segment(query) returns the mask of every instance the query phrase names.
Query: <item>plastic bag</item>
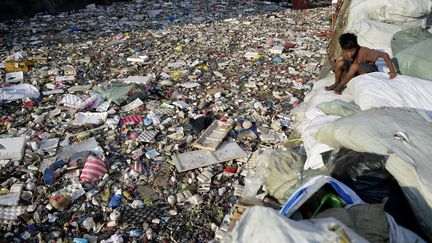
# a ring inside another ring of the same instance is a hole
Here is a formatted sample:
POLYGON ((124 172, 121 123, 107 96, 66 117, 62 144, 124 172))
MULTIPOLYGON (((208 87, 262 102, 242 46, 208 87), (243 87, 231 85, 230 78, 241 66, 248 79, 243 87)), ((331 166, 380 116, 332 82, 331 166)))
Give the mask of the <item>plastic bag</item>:
POLYGON ((38 88, 32 85, 28 84, 19 84, 17 85, 11 86, 4 88, 0 88, 0 101, 10 101, 23 99, 28 98, 38 98, 40 95, 38 88))
POLYGON ((389 172, 385 168, 385 164, 387 160, 387 156, 369 153, 362 153, 344 148, 341 149, 322 153, 323 159, 333 178, 338 180, 354 190, 361 199, 368 203, 381 203, 386 197, 388 200, 385 206, 386 212, 393 216, 398 224, 415 232, 425 238, 410 206, 397 182, 389 172))

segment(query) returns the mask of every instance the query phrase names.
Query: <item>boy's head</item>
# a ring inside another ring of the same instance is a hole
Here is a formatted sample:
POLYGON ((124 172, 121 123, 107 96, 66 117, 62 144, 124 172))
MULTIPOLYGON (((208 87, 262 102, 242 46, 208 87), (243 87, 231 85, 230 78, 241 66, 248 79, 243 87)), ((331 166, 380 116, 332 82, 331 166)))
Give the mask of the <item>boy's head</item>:
POLYGON ((344 54, 351 58, 352 58, 359 47, 360 47, 357 41, 357 37, 355 34, 349 33, 344 33, 346 34, 342 34, 339 38, 339 42, 344 54))

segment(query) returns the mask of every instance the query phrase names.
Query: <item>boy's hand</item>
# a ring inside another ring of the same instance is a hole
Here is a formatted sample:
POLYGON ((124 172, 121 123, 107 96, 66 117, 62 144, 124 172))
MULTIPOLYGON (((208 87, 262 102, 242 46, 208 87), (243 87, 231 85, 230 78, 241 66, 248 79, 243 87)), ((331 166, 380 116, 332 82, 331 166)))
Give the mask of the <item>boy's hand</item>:
POLYGON ((390 79, 394 79, 397 75, 397 73, 395 72, 388 72, 389 76, 390 79))

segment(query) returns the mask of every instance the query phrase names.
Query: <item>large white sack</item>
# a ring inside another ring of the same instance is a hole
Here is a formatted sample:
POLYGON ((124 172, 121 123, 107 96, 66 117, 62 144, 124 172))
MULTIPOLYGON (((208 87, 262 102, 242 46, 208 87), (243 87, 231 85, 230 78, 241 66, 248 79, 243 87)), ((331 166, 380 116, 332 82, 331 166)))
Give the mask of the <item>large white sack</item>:
POLYGON ((330 146, 324 143, 317 141, 315 137, 316 134, 323 125, 330 123, 340 118, 339 116, 334 116, 322 115, 324 116, 319 116, 304 125, 303 129, 301 131, 304 146, 307 156, 306 163, 305 161, 304 168, 305 170, 310 169, 318 169, 323 167, 324 163, 321 156, 321 153, 335 149, 330 146))
POLYGON ((424 26, 426 22, 426 16, 430 13, 432 5, 432 0, 382 0, 378 1, 374 0, 352 0, 349 9, 349 13, 347 22, 346 31, 356 33, 359 37, 359 43, 366 46, 381 45, 391 47, 391 39, 394 34, 399 31, 406 28, 413 27, 424 26))
POLYGON ((431 240, 432 238, 432 148, 432 121, 426 111, 410 109, 394 108, 380 108, 359 112, 347 117, 342 118, 335 121, 322 127, 317 134, 317 140, 333 147, 337 147, 342 146, 360 152, 366 152, 386 155, 390 155, 386 164, 386 168, 398 182, 406 196, 420 224, 431 240))
POLYGON ((346 90, 340 95, 335 94, 333 91, 327 91, 324 87, 319 89, 314 92, 314 94, 307 102, 306 108, 305 111, 305 116, 308 120, 312 120, 320 116, 326 115, 317 107, 317 106, 324 102, 327 102, 335 100, 340 100, 348 102, 353 101, 353 97, 350 90, 346 90))
POLYGON ((333 121, 339 118, 338 116, 328 116, 320 110, 317 106, 324 102, 332 101, 337 99, 349 102, 353 100, 349 91, 345 92, 341 95, 337 95, 332 91, 326 91, 324 87, 333 84, 335 79, 334 74, 331 74, 326 77, 316 82, 312 90, 305 98, 300 108, 293 111, 297 122, 297 130, 301 133, 307 157, 304 167, 304 169, 317 169, 324 166, 321 156, 321 153, 327 151, 332 150, 332 148, 325 144, 319 143, 315 138, 315 134, 322 125, 333 121))
POLYGON ((342 242, 341 237, 330 229, 338 225, 342 227, 350 240, 354 243, 367 242, 364 238, 360 236, 339 221, 333 218, 318 219, 311 221, 295 221, 283 216, 278 215, 276 211, 270 208, 254 206, 247 209, 235 227, 232 233, 225 238, 224 242, 246 243, 261 242, 271 243, 290 242, 302 243, 315 242, 342 242))
POLYGON ((324 78, 319 80, 313 84, 313 88, 312 89, 305 97, 299 107, 295 108, 292 110, 292 114, 295 116, 295 120, 299 123, 308 122, 311 120, 307 118, 306 117, 306 111, 310 108, 309 104, 310 100, 314 97, 317 92, 321 90, 326 86, 330 85, 335 82, 334 81, 334 75, 335 74, 331 73, 326 77, 324 78))
POLYGON ((354 78, 348 83, 347 87, 353 95, 354 101, 362 110, 367 110, 374 107, 407 107, 428 110, 432 110, 432 82, 408 76, 402 75, 397 76, 395 79, 389 79, 388 74, 375 72, 358 76, 354 78))

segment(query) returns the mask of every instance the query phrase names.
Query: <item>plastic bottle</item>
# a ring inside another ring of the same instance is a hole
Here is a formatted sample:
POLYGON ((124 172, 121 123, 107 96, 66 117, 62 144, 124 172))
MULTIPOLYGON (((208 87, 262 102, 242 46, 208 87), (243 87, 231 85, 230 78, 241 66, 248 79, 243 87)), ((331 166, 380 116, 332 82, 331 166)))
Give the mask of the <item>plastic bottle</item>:
POLYGON ((114 208, 118 208, 116 207, 120 206, 122 199, 122 190, 120 189, 119 188, 111 199, 108 204, 109 207, 114 208))

